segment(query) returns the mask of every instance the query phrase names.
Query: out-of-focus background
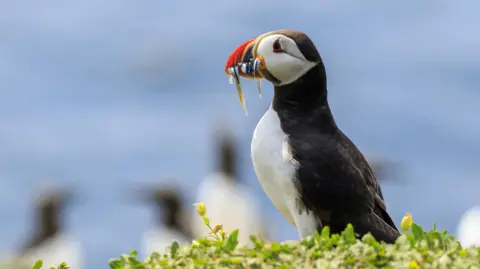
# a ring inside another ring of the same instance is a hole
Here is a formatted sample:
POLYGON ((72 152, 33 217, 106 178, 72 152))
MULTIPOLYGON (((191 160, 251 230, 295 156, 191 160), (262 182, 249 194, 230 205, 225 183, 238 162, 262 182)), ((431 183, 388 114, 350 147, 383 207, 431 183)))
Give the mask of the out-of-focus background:
POLYGON ((81 242, 85 268, 107 268, 107 260, 129 250, 142 248, 142 237, 156 219, 153 206, 136 202, 128 194, 131 187, 156 183, 175 184, 183 196, 185 209, 192 210, 198 187, 206 175, 215 171, 217 155, 215 139, 211 136, 220 125, 235 135, 239 176, 259 202, 262 216, 270 227, 272 240, 298 239, 296 231, 275 209, 258 184, 249 156, 251 136, 258 121, 270 104, 273 88, 264 82, 263 99, 258 98, 255 82, 243 81, 249 115, 245 117, 235 92, 223 70, 227 56, 238 45, 265 32, 283 28, 297 29, 307 33, 319 49, 327 68, 330 104, 338 124, 369 158, 380 158, 397 164, 394 175, 385 177, 381 184, 393 219, 398 224, 404 213, 411 212, 419 224, 431 228, 436 220, 438 227, 454 233, 462 213, 480 202, 480 169, 478 165, 480 152, 480 38, 478 32, 480 2, 437 0, 388 2, 376 0, 364 2, 349 0, 297 2, 253 1, 83 1, 71 2, 59 1, 37 2, 16 0, 0 2, 0 217, 0 252, 12 252, 23 245, 33 227, 34 197, 46 180, 74 190, 80 197, 65 208, 65 229, 81 242))

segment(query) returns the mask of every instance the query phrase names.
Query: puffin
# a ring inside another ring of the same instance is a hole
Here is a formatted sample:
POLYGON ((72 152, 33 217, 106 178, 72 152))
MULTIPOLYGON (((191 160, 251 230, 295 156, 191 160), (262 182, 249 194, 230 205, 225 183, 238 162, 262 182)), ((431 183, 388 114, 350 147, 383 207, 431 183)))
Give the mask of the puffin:
POLYGON ((57 266, 65 261, 71 268, 82 268, 82 250, 80 242, 77 241, 74 236, 64 232, 61 223, 61 217, 65 210, 67 204, 73 200, 73 193, 57 188, 51 188, 43 193, 37 201, 37 205, 35 211, 35 219, 34 230, 31 237, 20 250, 20 254, 17 262, 29 264, 31 266, 36 260, 40 259, 44 261, 44 266, 48 268, 57 266))
MULTIPOLYGON (((223 230, 228 234, 237 228, 239 231, 238 242, 242 245, 251 245, 250 235, 260 236, 265 237, 264 225, 259 210, 259 203, 249 187, 240 180, 237 163, 238 157, 238 152, 232 132, 224 130, 215 132, 214 137, 214 145, 217 157, 215 170, 207 174, 197 189, 196 201, 205 203, 207 210, 207 216, 212 227, 218 224, 223 225, 223 230)), ((195 237, 202 237, 207 236, 211 232, 205 225, 202 218, 199 217, 196 212, 193 212, 193 229, 195 237)))
POLYGON ((185 218, 186 217, 183 206, 183 200, 177 188, 157 187, 155 186, 143 192, 143 197, 144 201, 155 204, 155 222, 153 227, 143 235, 143 253, 146 257, 155 252, 162 253, 175 241, 180 244, 191 242, 193 240, 192 233, 189 227, 188 222, 185 218))
POLYGON ((261 35, 242 44, 232 51, 226 62, 225 72, 236 85, 240 100, 244 107, 243 93, 240 84, 240 77, 257 80, 265 79, 273 85, 274 90, 273 99, 270 106, 256 126, 251 143, 251 156, 255 172, 264 191, 274 205, 288 221, 296 227, 299 237, 303 239, 328 226, 331 233, 341 233, 349 223, 353 225, 357 238, 369 233, 378 240, 388 243, 394 243, 400 234, 387 210, 381 188, 372 169, 364 156, 351 140, 345 135, 336 123, 328 103, 326 70, 321 57, 313 42, 305 33, 294 30, 275 30, 261 35))

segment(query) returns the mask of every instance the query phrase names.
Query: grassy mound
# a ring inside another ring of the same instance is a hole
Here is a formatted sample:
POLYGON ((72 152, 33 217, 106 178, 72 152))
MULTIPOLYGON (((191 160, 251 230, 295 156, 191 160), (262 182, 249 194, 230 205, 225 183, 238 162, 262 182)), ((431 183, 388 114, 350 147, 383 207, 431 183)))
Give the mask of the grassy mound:
MULTIPOLYGON (((411 215, 407 214, 402 221, 401 225, 403 232, 394 245, 376 241, 369 233, 360 240, 356 239, 353 226, 349 224, 343 233, 330 235, 328 226, 315 235, 301 241, 293 241, 281 243, 268 242, 251 235, 252 247, 238 245, 238 229, 227 236, 220 225, 210 226, 209 220, 205 215, 206 209, 202 203, 196 205, 198 212, 211 232, 208 238, 200 238, 182 246, 175 242, 163 253, 154 253, 144 261, 137 260, 137 252, 133 251, 129 254, 109 261, 110 268, 117 269, 198 268, 309 268, 338 269, 349 268, 353 269, 384 268, 400 269, 404 268, 415 269, 425 268, 460 269, 473 268, 480 269, 480 248, 462 248, 458 241, 445 231, 441 232, 434 228, 427 232, 413 222, 411 215)), ((40 269, 41 265, 39 260, 32 269, 40 269)))
POLYGON ((251 248, 237 245, 238 230, 224 239, 218 240, 199 239, 191 245, 180 246, 174 242, 164 254, 154 253, 144 262, 137 260, 136 251, 109 262, 110 268, 115 269, 138 268, 270 268, 390 268, 447 268, 451 269, 480 268, 480 248, 463 249, 453 236, 446 235, 446 232, 440 232, 435 229, 425 233, 419 226, 413 224, 412 231, 402 234, 395 244, 378 243, 371 235, 366 235, 360 240, 356 239, 351 225, 340 235, 330 235, 328 227, 324 228, 320 234, 298 242, 284 243, 267 243, 262 240, 252 236, 251 240, 256 244, 251 248))

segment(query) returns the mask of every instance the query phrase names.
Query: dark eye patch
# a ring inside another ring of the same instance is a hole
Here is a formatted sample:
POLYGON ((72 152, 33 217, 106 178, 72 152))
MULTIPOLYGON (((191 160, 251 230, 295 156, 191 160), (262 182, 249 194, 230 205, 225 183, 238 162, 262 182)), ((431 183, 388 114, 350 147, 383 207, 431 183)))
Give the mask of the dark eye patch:
POLYGON ((280 42, 280 39, 279 39, 275 40, 275 41, 272 46, 273 48, 273 52, 278 53, 284 52, 283 51, 283 49, 280 42))

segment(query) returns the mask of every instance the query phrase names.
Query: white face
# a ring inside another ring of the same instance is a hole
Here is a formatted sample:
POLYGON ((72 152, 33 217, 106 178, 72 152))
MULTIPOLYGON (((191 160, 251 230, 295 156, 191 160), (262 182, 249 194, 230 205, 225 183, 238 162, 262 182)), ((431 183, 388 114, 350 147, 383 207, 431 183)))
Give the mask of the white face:
POLYGON ((316 65, 317 63, 308 61, 303 55, 296 44, 294 40, 281 34, 273 34, 262 39, 258 45, 255 57, 260 56, 264 57, 266 69, 276 78, 282 82, 278 86, 289 84, 295 81, 316 65))

